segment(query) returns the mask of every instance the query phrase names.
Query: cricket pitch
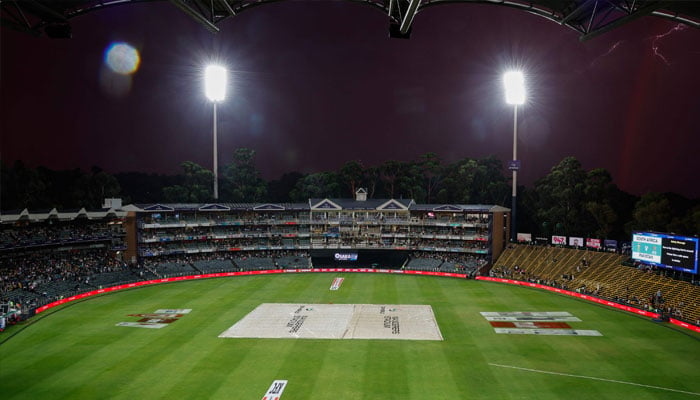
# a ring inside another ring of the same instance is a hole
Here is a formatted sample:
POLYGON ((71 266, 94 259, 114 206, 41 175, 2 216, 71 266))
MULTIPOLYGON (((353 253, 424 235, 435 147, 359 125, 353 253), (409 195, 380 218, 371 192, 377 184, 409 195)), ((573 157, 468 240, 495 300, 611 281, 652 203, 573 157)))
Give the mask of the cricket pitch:
POLYGON ((221 338, 287 338, 318 339, 387 339, 410 340, 444 340, 430 305, 386 305, 364 304, 317 304, 263 303, 220 335, 221 338))

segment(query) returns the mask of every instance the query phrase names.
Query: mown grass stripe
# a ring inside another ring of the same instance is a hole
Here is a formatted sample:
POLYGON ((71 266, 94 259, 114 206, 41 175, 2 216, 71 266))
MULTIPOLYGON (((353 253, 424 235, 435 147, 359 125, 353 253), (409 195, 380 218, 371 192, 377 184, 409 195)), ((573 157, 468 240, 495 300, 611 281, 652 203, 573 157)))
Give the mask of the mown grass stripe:
POLYGON ((401 341, 392 341, 370 340, 367 346, 368 357, 364 361, 362 386, 363 388, 362 399, 370 400, 379 399, 395 399, 400 400, 411 399, 407 373, 405 368, 407 347, 402 345, 401 341))

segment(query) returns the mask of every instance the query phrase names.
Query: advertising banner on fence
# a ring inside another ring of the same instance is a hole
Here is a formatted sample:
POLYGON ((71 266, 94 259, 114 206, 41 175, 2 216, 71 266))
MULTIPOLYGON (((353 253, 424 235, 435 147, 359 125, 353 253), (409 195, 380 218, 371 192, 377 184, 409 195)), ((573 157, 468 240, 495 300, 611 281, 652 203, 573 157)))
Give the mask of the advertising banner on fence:
POLYGON ((606 250, 613 251, 617 251, 618 245, 618 244, 617 240, 604 240, 604 246, 606 250))
POLYGON ((584 243, 584 241, 582 237, 570 237, 569 240, 569 246, 578 247, 583 247, 584 243))
POLYGON ((552 238, 552 242, 550 242, 554 245, 566 245, 566 236, 561 236, 553 235, 552 238))
POLYGON ((540 236, 538 236, 534 238, 536 244, 545 245, 548 243, 549 243, 549 239, 546 237, 540 236))
POLYGON ((532 242, 532 234, 530 233, 517 233, 517 241, 520 243, 528 243, 532 242))
POLYGON ((601 240, 599 239, 587 238, 586 241, 586 247, 590 248, 599 249, 601 248, 601 240))

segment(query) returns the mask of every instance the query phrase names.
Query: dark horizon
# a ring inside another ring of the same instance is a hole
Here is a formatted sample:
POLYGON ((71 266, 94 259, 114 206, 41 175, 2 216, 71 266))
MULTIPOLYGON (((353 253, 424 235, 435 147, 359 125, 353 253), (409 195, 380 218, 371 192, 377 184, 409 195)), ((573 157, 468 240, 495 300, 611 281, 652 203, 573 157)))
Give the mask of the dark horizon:
POLYGON ((225 21, 219 34, 212 34, 171 4, 145 3, 114 7, 73 18, 73 39, 61 40, 35 37, 2 28, 0 96, 3 162, 10 164, 21 158, 29 167, 41 165, 58 170, 98 166, 109 172, 177 173, 181 162, 189 160, 211 169, 212 106, 203 95, 201 72, 209 58, 219 58, 229 67, 229 96, 218 108, 220 166, 229 161, 233 148, 246 147, 257 151, 259 169, 268 181, 295 170, 303 173, 336 170, 347 161, 360 160, 369 167, 390 159, 408 161, 432 151, 446 162, 494 155, 505 163, 512 158, 512 107, 505 104, 500 74, 512 66, 521 66, 527 75, 528 101, 518 112, 519 158, 523 164, 518 183, 530 186, 566 156, 576 156, 585 169, 606 168, 620 188, 632 194, 674 192, 692 198, 700 197, 700 185, 695 184, 695 170, 690 164, 700 146, 700 131, 693 118, 700 107, 700 31, 655 17, 645 17, 582 44, 574 31, 523 11, 488 5, 453 5, 427 9, 416 18, 410 40, 389 39, 385 15, 350 3, 291 3, 269 4, 225 21), (128 42, 140 51, 140 68, 128 78, 108 73, 102 59, 105 49, 113 42, 128 42))

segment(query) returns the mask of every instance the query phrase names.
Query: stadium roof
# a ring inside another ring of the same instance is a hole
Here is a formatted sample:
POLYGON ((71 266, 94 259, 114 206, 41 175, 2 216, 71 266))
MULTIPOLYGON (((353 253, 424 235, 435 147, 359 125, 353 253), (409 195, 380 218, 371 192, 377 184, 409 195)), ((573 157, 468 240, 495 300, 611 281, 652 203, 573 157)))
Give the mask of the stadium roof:
POLYGON ((206 212, 247 211, 261 212, 272 211, 297 211, 322 210, 338 211, 343 210, 386 211, 460 212, 507 212, 511 209, 495 205, 462 205, 440 204, 417 204, 411 199, 369 199, 365 201, 359 201, 352 199, 310 199, 308 203, 173 203, 131 204, 117 207, 103 208, 98 210, 74 209, 59 210, 55 208, 42 210, 13 210, 0 213, 0 224, 13 224, 19 222, 44 222, 50 220, 71 221, 82 217, 90 220, 114 218, 125 218, 128 212, 165 212, 196 211, 206 212))
POLYGON ((308 203, 225 203, 172 203, 142 204, 136 204, 124 206, 124 209, 128 211, 147 212, 191 211, 211 212, 240 211, 288 211, 309 210, 308 203))
POLYGON ((29 209, 7 211, 0 213, 0 224, 14 224, 20 222, 43 222, 51 220, 68 221, 72 221, 81 218, 86 218, 90 220, 98 220, 114 218, 122 218, 126 216, 127 210, 119 208, 105 208, 97 210, 87 210, 84 208, 79 209, 61 210, 54 208, 49 210, 27 210, 29 209))
MULTIPOLYGON (((390 36, 404 38, 410 37, 413 20, 419 12, 429 7, 444 4, 485 4, 514 8, 546 18, 551 21, 568 27, 578 32, 582 41, 592 38, 643 16, 650 15, 667 19, 700 29, 700 1, 694 0, 539 0, 535 1, 515 0, 343 0, 369 6, 387 15, 390 36)), ((157 1, 161 0, 2 0, 0 4, 0 20, 2 25, 36 35, 44 34, 56 38, 67 38, 72 36, 70 18, 114 6, 157 1)), ((170 2, 212 32, 218 32, 222 22, 236 16, 242 12, 261 5, 278 2, 283 0, 170 0, 170 2)))

